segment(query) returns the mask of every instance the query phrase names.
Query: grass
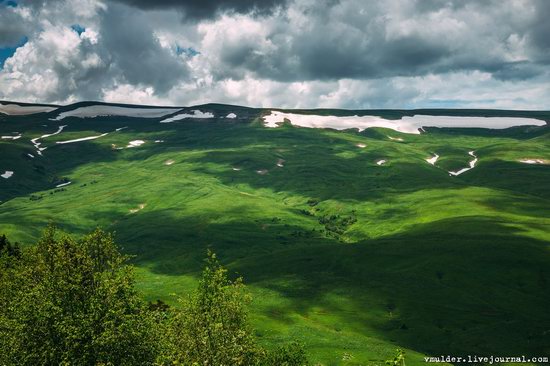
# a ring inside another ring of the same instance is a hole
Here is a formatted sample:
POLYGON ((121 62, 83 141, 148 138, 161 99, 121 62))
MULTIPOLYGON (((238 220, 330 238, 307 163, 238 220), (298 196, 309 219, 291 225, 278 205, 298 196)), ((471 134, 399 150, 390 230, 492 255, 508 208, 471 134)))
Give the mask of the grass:
MULTIPOLYGON (((550 158, 549 128, 514 128, 503 131, 474 129, 430 129, 426 134, 410 135, 382 129, 369 129, 362 133, 287 127, 264 129, 257 118, 259 110, 239 109, 245 120, 184 121, 180 123, 159 124, 157 119, 105 118, 50 121, 43 115, 20 117, 0 117, 0 132, 22 131, 23 138, 13 141, 0 140, 0 169, 16 171, 12 178, 0 181, 0 232, 27 245, 33 242, 50 220, 68 231, 82 234, 97 226, 114 231, 125 251, 135 255, 139 288, 148 300, 162 299, 174 305, 174 295, 193 290, 207 248, 212 248, 233 273, 243 276, 253 295, 252 318, 258 336, 268 347, 295 338, 305 343, 313 361, 328 365, 380 365, 399 348, 406 349, 408 365, 422 364, 424 355, 550 355, 550 290, 550 167, 518 163, 521 158, 550 158), (44 157, 32 159, 24 156, 33 152, 29 139, 55 131, 60 123, 68 125, 62 133, 43 140, 44 157), (473 149, 479 158, 477 168, 452 178, 446 171, 466 167, 473 149), (105 133, 109 135, 90 141, 59 146, 55 142, 105 133), (142 147, 118 150, 137 138, 147 141, 142 147), (436 166, 428 165, 424 159, 436 153, 441 156, 436 166), (68 178, 73 184, 56 190, 55 182, 68 178), (376 166, 377 159, 389 160, 384 166, 376 166), (389 140, 387 136, 402 137, 403 142, 389 140), (283 158, 284 168, 275 166, 283 158), (118 133, 114 129, 129 126, 118 133)), ((203 107, 223 116, 232 110, 229 106, 215 105, 203 107)), ((506 115, 503 111, 466 111, 465 114, 506 115)), ((398 118, 407 111, 385 111, 386 115, 398 118)), ((532 112, 547 119, 549 113, 532 112)))

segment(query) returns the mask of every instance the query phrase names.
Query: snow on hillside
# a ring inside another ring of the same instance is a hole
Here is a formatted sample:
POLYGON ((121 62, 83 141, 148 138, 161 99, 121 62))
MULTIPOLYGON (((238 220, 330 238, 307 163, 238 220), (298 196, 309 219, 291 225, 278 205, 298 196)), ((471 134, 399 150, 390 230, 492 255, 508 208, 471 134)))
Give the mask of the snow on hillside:
POLYGON ((91 118, 101 116, 123 116, 128 117, 151 118, 158 118, 176 112, 178 108, 136 108, 102 105, 94 105, 92 106, 82 107, 72 110, 60 113, 54 120, 60 120, 68 117, 91 118))
POLYGON ((199 119, 210 118, 214 118, 213 114, 209 112, 203 112, 199 110, 193 110, 193 114, 185 113, 179 114, 161 121, 159 122, 164 123, 168 123, 184 119, 191 118, 199 119))
POLYGON ((367 128, 378 127, 387 128, 399 132, 413 134, 420 134, 420 130, 424 127, 457 128, 480 128, 501 129, 518 126, 524 126, 528 125, 543 126, 547 122, 531 118, 507 117, 470 117, 438 116, 416 115, 412 117, 404 117, 398 120, 390 120, 375 116, 327 116, 286 113, 275 111, 271 111, 270 115, 264 116, 265 126, 272 128, 279 127, 278 123, 284 122, 284 119, 288 119, 292 125, 311 128, 330 128, 339 130, 352 129, 359 129, 360 132, 367 128))
POLYGON ((475 151, 470 151, 468 154, 474 158, 474 159, 469 162, 469 167, 461 169, 462 170, 456 171, 449 171, 449 174, 453 176, 457 176, 461 174, 474 168, 478 160, 477 156, 475 155, 475 151))
POLYGON ((0 175, 0 176, 5 179, 7 179, 11 177, 14 173, 13 171, 4 171, 6 172, 0 175))
POLYGON ((104 133, 100 135, 99 135, 81 138, 71 140, 61 141, 57 141, 56 144, 66 144, 79 142, 92 140, 106 136, 109 133, 104 133))
POLYGON ((439 155, 435 154, 434 155, 434 156, 430 158, 425 159, 429 164, 434 165, 437 161, 439 157, 439 155))
POLYGON ((28 115, 38 113, 54 111, 58 107, 24 105, 8 104, 0 103, 0 113, 11 115, 28 115))

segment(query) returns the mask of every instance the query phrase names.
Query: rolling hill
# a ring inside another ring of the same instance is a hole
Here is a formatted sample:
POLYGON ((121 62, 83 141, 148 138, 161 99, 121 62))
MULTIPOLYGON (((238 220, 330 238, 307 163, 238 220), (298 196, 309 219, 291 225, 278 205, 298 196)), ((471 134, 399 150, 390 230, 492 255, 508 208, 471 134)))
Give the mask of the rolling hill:
POLYGON ((253 293, 253 323, 262 342, 269 346, 294 338, 304 342, 312 360, 327 365, 382 364, 398 347, 406 349, 408 364, 424 364, 423 356, 452 355, 541 356, 550 354, 550 141, 550 111, 460 110, 282 110, 211 104, 188 107, 159 107, 85 102, 64 106, 34 105, 3 101, 0 110, 0 232, 26 245, 32 244, 50 221, 69 232, 83 234, 98 226, 113 232, 125 252, 135 255, 141 291, 147 299, 173 303, 174 295, 193 288, 207 248, 213 249, 232 272, 242 275, 253 293))

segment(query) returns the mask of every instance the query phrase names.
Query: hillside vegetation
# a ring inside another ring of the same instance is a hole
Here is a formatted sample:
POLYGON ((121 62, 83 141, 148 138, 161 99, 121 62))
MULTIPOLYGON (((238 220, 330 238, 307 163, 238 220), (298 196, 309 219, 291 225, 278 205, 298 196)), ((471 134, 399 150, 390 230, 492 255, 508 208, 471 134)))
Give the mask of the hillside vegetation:
MULTIPOLYGON (((0 116, 0 134, 23 133, 19 140, 0 139, 0 172, 13 171, 12 177, 0 180, 0 232, 25 246, 33 244, 50 221, 79 237, 98 227, 114 232, 125 253, 133 256, 138 291, 146 301, 161 300, 173 307, 179 306, 174 293, 187 294, 197 286, 207 248, 215 252, 224 266, 244 277, 252 296, 250 320, 259 343, 270 350, 293 340, 303 343, 311 361, 325 365, 349 365, 382 364, 400 348, 405 349, 408 365, 423 364, 424 355, 550 355, 550 184, 550 165, 521 163, 527 159, 550 160, 550 131, 548 127, 516 127, 503 130, 429 128, 418 136, 380 128, 341 131, 294 127, 289 122, 278 128, 265 128, 260 117, 270 111, 220 105, 193 107, 216 117, 160 123, 161 118, 102 117, 53 121, 54 113, 23 116, 0 116), (60 125, 66 125, 60 134, 40 139, 43 156, 38 156, 30 140, 57 131, 60 125), (471 150, 479 158, 474 168, 456 177, 447 173, 469 166, 471 150), (107 134, 97 139, 65 144, 57 142, 107 134), (440 157, 433 166, 425 160, 436 154, 440 157), (144 141, 138 146, 128 148, 130 141, 144 141), (235 112, 236 119, 221 118, 235 112)), ((550 112, 462 111, 437 111, 422 114, 530 116, 550 121, 550 112)), ((396 119, 412 111, 375 111, 371 114, 396 119)), ((327 111, 322 113, 354 115, 361 111, 327 111)))

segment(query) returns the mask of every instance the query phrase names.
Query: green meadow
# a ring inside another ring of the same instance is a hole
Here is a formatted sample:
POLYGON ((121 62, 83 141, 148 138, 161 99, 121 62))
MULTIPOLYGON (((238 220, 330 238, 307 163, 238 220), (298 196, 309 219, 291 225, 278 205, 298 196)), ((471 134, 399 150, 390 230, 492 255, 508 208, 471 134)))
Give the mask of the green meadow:
MULTIPOLYGON (((194 289, 208 249, 212 249, 234 276, 242 276, 252 294, 252 321, 260 342, 271 348, 295 338, 304 344, 312 362, 327 365, 382 365, 400 348, 405 349, 407 365, 423 365, 425 355, 550 356, 550 165, 523 163, 519 159, 550 159, 550 127, 517 127, 504 130, 426 128, 426 132, 416 136, 379 128, 341 131, 293 127, 289 122, 277 128, 265 128, 260 117, 269 111, 219 105, 200 106, 218 117, 234 111, 239 118, 187 119, 172 123, 159 123, 159 118, 146 119, 121 117, 71 118, 51 122, 47 113, 28 116, 0 116, 0 134, 23 133, 19 140, 0 139, 0 172, 15 171, 10 179, 0 179, 0 232, 25 245, 32 245, 51 221, 67 232, 80 235, 99 227, 116 233, 116 240, 125 253, 132 254, 138 275, 138 288, 147 300, 161 300, 176 306, 175 297, 194 289), (43 157, 39 157, 29 140, 56 131, 60 125, 67 125, 60 134, 42 139, 43 157), (468 166, 472 149, 479 159, 475 168, 455 177, 448 173, 468 166), (57 142, 104 134, 110 134, 97 139, 67 144, 57 142), (126 148, 133 139, 146 141, 140 147, 126 148), (425 161, 435 154, 441 156, 434 166, 425 161)), ((550 112, 462 111, 427 111, 422 114, 531 116, 550 120, 550 112)), ((370 111, 374 114, 396 119, 413 111, 370 111)), ((316 111, 328 114, 354 114, 358 111, 316 111)))

